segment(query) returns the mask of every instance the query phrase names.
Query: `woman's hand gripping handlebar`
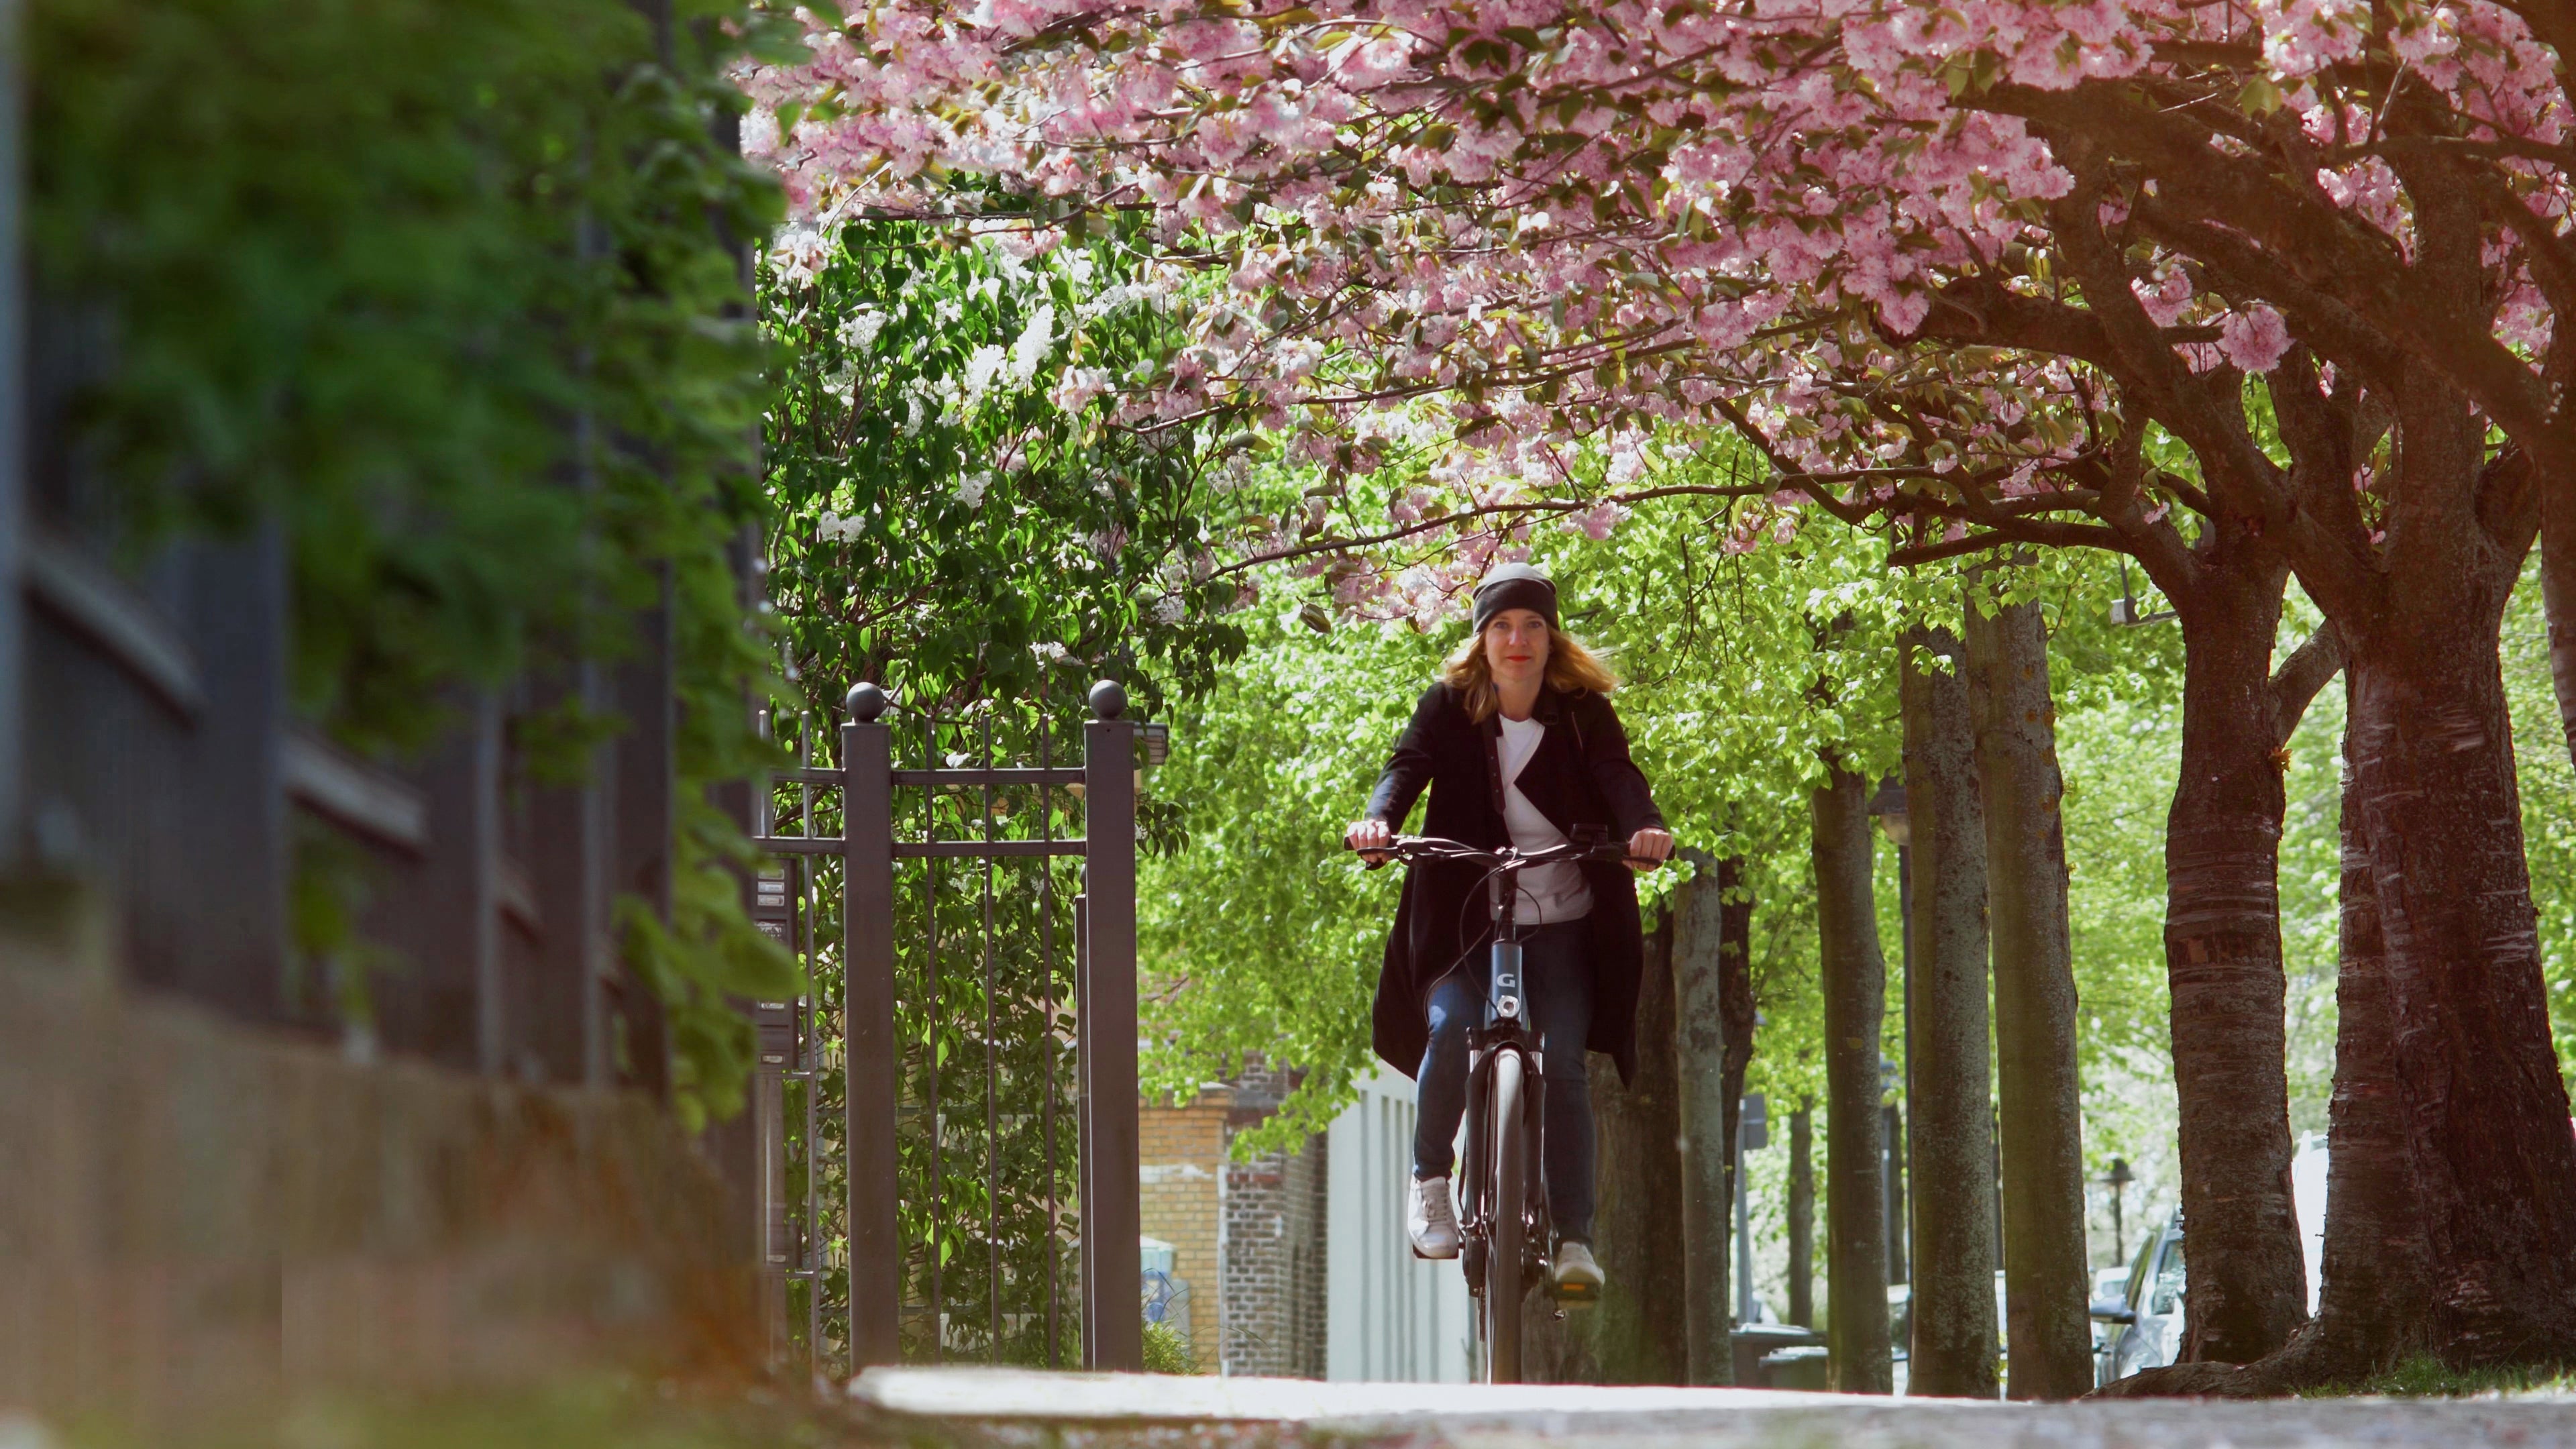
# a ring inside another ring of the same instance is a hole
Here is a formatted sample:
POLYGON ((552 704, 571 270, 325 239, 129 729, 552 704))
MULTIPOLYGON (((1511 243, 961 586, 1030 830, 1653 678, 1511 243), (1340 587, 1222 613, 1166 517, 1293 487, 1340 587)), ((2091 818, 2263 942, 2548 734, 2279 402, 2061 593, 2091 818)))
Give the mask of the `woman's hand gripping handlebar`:
POLYGON ((1674 842, 1670 832, 1652 827, 1638 831, 1623 845, 1607 842, 1564 845, 1526 854, 1511 850, 1488 851, 1436 837, 1397 836, 1385 821, 1369 819, 1354 822, 1345 833, 1345 846, 1358 853, 1369 869, 1376 869, 1392 860, 1447 859, 1490 866, 1513 865, 1526 866, 1573 860, 1622 863, 1640 873, 1656 869, 1671 853, 1674 842))

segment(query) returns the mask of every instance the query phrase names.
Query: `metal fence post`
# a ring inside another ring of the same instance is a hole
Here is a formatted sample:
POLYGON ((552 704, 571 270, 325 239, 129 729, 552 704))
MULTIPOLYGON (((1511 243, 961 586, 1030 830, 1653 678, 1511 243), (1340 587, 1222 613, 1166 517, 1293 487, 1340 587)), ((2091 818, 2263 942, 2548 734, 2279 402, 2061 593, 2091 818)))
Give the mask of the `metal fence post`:
POLYGON ((889 727, 878 722, 888 700, 874 683, 853 686, 846 700, 849 719, 840 732, 844 781, 844 981, 850 1341, 852 1370, 899 1362, 902 1255, 899 1221, 897 1118, 900 1048, 896 1032, 893 923, 892 777, 889 727))
POLYGON ((1093 1370, 1134 1372, 1143 1369, 1140 1232, 1136 947, 1136 725, 1124 719, 1125 691, 1114 681, 1101 681, 1088 696, 1095 718, 1085 726, 1086 945, 1078 1028, 1084 1151, 1080 1165, 1085 1365, 1093 1370))
POLYGON ((25 98, 20 59, 23 6, 19 0, 0 0, 0 865, 14 865, 24 824, 22 809, 23 732, 27 682, 23 621, 22 558, 27 471, 26 390, 23 362, 25 324, 20 235, 23 223, 22 114, 25 98))

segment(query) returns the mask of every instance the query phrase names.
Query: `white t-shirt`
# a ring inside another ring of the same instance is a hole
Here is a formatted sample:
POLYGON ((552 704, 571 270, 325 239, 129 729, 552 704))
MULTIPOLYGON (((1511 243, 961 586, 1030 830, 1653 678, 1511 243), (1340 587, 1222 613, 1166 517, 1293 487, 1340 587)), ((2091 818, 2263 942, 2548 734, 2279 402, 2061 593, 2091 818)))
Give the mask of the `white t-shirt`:
MULTIPOLYGON (((1504 816, 1513 847, 1527 853, 1568 843, 1565 836, 1517 789, 1517 779, 1544 739, 1545 727, 1535 719, 1515 721, 1506 717, 1500 719, 1499 758, 1504 789, 1504 816)), ((1593 905, 1592 894, 1576 862, 1557 862, 1521 871, 1518 877, 1519 894, 1512 911, 1516 925, 1532 925, 1579 919, 1588 915, 1593 905)))

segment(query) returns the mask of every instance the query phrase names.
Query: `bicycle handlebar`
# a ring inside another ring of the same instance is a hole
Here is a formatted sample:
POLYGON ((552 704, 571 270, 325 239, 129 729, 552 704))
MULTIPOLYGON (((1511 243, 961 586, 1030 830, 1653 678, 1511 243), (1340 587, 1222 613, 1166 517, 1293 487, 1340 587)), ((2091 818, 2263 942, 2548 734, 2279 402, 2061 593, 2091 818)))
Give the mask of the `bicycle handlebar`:
MULTIPOLYGON (((1657 867, 1663 862, 1629 854, 1624 842, 1606 841, 1592 845, 1565 844, 1527 853, 1508 847, 1498 851, 1486 850, 1445 838, 1399 835, 1386 846, 1365 848, 1404 860, 1445 860, 1510 870, 1565 861, 1596 862, 1657 867)), ((1356 851, 1363 847, 1346 846, 1356 851)))

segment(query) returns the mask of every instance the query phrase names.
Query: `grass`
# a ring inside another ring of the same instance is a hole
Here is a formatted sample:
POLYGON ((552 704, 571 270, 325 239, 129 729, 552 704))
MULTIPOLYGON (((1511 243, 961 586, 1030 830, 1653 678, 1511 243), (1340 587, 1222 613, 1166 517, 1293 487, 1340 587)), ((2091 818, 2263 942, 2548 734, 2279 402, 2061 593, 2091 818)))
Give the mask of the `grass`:
POLYGON ((6 1416, 0 1416, 0 1445, 8 1449, 366 1449, 885 1449, 857 1423, 810 1400, 759 1390, 695 1390, 602 1379, 516 1392, 422 1397, 311 1398, 275 1415, 210 1424, 136 1426, 92 1422, 67 1425, 56 1435, 21 1419, 14 1439, 6 1416))
POLYGON ((1150 1373, 1179 1374, 1188 1375, 1200 1372, 1191 1342, 1167 1323, 1150 1322, 1144 1325, 1143 1344, 1145 1370, 1150 1373))
POLYGON ((2403 1398, 2448 1398, 2510 1396, 2537 1394, 2576 1394, 2576 1375, 2566 1368, 2525 1366, 2521 1367, 2454 1368, 2430 1356, 2418 1356, 2359 1384, 2334 1386, 2306 1391, 2305 1397, 2333 1397, 2367 1395, 2403 1398))

